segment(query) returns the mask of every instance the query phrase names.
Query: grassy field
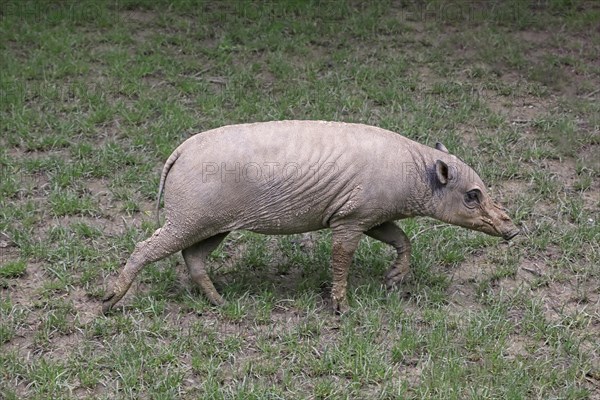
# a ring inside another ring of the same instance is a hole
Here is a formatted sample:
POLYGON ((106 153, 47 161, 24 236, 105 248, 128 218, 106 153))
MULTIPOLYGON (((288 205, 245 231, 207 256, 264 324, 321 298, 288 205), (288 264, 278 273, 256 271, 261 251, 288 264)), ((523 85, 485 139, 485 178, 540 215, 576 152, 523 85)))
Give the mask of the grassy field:
POLYGON ((0 20, 0 399, 150 398, 155 399, 600 399, 600 5, 595 1, 568 0, 453 2, 374 1, 196 2, 190 0, 32 1, 2 1, 0 20), (511 243, 427 219, 399 221, 413 242, 412 277, 395 292, 382 289, 383 275, 394 256, 391 247, 364 238, 350 274, 350 313, 338 318, 330 312, 330 232, 276 238, 237 231, 212 255, 212 278, 229 303, 222 308, 212 307, 191 282, 179 253, 146 268, 111 316, 100 315, 101 297, 136 244, 156 229, 153 208, 162 164, 177 145, 192 134, 226 124, 283 119, 319 119, 366 123, 383 127, 430 145, 440 141, 475 168, 525 232, 511 243))

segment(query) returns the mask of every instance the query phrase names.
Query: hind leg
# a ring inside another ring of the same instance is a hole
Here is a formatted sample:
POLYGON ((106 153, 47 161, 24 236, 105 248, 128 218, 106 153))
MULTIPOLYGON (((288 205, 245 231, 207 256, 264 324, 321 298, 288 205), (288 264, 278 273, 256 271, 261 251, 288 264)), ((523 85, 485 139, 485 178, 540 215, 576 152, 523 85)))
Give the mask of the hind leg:
POLYGON ((211 303, 218 306, 224 304, 225 302, 221 295, 218 293, 206 271, 205 267, 206 259, 211 253, 223 240, 227 236, 229 232, 225 232, 216 235, 195 244, 183 250, 182 253, 190 274, 193 281, 200 286, 205 295, 211 303))
POLYGON ((157 261, 181 250, 185 245, 183 238, 175 236, 173 231, 164 227, 156 230, 152 236, 146 240, 136 244, 134 252, 130 256, 125 266, 114 283, 112 288, 103 299, 103 303, 102 310, 104 314, 108 313, 111 309, 126 293, 130 287, 134 279, 142 268, 150 263, 157 261))
POLYGON ((397 253, 397 258, 389 270, 386 274, 386 288, 390 289, 399 283, 403 281, 410 270, 409 269, 411 246, 409 239, 402 229, 392 222, 386 222, 371 229, 365 233, 371 237, 394 247, 397 253))

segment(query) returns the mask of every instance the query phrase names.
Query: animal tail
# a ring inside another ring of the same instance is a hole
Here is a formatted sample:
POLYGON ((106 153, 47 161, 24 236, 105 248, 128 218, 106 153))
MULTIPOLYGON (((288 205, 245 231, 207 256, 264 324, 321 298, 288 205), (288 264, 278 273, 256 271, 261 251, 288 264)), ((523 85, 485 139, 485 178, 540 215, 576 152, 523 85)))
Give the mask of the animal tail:
POLYGON ((159 216, 160 203, 167 176, 171 168, 176 161, 182 153, 182 146, 180 146, 174 150, 165 163, 162 172, 160 180, 158 193, 156 205, 156 212, 157 224, 160 228, 160 214, 159 216))

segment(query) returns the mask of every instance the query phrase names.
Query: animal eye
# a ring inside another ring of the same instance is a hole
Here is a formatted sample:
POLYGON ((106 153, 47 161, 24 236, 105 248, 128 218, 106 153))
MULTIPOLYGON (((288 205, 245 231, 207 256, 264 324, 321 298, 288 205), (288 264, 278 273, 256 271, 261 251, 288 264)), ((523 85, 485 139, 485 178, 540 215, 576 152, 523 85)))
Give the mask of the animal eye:
POLYGON ((479 191, 475 189, 470 191, 465 194, 465 201, 468 203, 479 203, 479 191))

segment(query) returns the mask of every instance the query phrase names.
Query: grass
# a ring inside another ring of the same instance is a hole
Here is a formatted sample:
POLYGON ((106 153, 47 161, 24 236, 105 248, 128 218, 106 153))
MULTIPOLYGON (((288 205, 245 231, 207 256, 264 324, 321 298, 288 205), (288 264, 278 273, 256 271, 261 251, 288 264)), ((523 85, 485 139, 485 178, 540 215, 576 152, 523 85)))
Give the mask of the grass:
POLYGON ((599 35, 600 9, 593 1, 421 2, 197 2, 184 0, 88 2, 9 1, 0 8, 0 398, 213 398, 218 399, 457 398, 542 398, 595 399, 600 397, 600 223, 600 176, 599 35), (336 120, 374 124, 430 145, 438 141, 476 168, 525 233, 511 243, 422 218, 399 222, 413 240, 412 275, 396 292, 382 289, 383 276, 395 253, 389 247, 371 239, 362 240, 350 276, 350 313, 340 318, 329 312, 331 232, 275 237, 236 231, 211 256, 211 275, 229 305, 213 308, 190 281, 180 254, 147 266, 113 316, 100 316, 100 298, 136 244, 155 230, 153 209, 161 166, 174 148, 193 133, 226 124, 291 118, 336 120))

